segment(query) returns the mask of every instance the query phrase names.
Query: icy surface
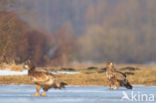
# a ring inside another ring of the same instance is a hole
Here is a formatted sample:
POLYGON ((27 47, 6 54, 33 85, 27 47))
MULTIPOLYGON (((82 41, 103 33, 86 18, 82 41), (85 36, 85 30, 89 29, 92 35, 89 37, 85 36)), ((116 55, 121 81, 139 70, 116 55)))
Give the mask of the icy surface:
MULTIPOLYGON (((27 73, 27 70, 24 70, 20 72, 21 71, 17 71, 5 70, 0 70, 0 76, 14 75, 27 75, 28 71, 27 73)), ((80 72, 70 72, 62 71, 59 71, 55 72, 51 72, 54 74, 59 74, 57 73, 66 74, 78 74, 80 72)))
POLYGON ((0 103, 156 103, 156 101, 150 102, 144 101, 140 102, 124 100, 122 101, 121 99, 123 95, 122 93, 123 91, 129 95, 130 95, 132 91, 136 93, 153 94, 155 97, 156 95, 156 87, 152 86, 151 87, 141 86, 134 86, 133 90, 128 90, 124 88, 120 88, 119 90, 114 91, 108 90, 108 87, 98 86, 88 86, 84 87, 76 86, 69 86, 65 89, 59 90, 51 89, 47 92, 47 96, 45 97, 36 97, 30 96, 35 93, 35 86, 29 85, 0 85, 0 103))

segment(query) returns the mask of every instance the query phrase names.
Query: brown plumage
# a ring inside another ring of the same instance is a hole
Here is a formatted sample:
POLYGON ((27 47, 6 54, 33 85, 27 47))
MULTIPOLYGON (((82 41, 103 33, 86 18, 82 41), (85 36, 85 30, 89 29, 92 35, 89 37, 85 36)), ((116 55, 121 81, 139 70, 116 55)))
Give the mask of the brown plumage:
POLYGON ((112 62, 108 62, 106 65, 106 77, 108 78, 109 82, 110 89, 118 89, 120 85, 121 86, 124 86, 128 89, 132 89, 132 85, 130 84, 126 78, 126 74, 123 73, 116 70, 112 62), (115 85, 115 88, 112 87, 115 85))
POLYGON ((59 88, 57 89, 65 88, 65 85, 67 85, 66 83, 58 81, 56 77, 54 77, 56 76, 46 70, 42 69, 36 69, 34 64, 29 60, 25 62, 24 67, 25 68, 28 70, 28 75, 33 82, 35 85, 36 83, 36 94, 32 96, 40 96, 39 93, 39 92, 42 87, 44 91, 42 95, 42 96, 46 96, 46 91, 47 93, 48 89, 53 88, 59 88))

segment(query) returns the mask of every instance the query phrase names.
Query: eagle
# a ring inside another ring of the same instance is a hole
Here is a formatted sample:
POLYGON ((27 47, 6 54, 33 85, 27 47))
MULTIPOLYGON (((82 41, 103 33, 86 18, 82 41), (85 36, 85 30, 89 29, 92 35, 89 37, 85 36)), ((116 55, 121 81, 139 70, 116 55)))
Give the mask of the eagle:
POLYGON ((106 65, 106 76, 109 82, 109 86, 112 91, 112 89, 115 90, 119 88, 119 86, 123 86, 127 88, 128 89, 132 89, 132 86, 126 78, 126 74, 125 74, 121 72, 116 70, 112 62, 108 62, 106 65), (115 86, 114 88, 112 87, 115 86))
POLYGON ((66 83, 62 82, 59 81, 54 74, 51 73, 47 70, 43 69, 39 69, 35 67, 34 62, 33 64, 31 60, 27 60, 24 64, 24 68, 28 70, 28 75, 33 83, 36 85, 36 94, 32 95, 35 96, 46 96, 46 92, 51 88, 56 88, 54 89, 59 88, 57 89, 65 88, 65 85, 67 85, 66 83), (44 92, 40 95, 39 92, 42 87, 44 92))

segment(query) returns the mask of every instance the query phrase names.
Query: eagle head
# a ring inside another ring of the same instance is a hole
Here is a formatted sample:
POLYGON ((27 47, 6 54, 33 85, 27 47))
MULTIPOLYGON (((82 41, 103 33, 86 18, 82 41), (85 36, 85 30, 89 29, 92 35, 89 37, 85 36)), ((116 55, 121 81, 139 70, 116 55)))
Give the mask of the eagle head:
POLYGON ((27 60, 24 64, 23 68, 29 70, 31 70, 35 68, 35 65, 31 62, 33 61, 27 60))
POLYGON ((108 68, 113 68, 114 66, 115 65, 111 62, 107 62, 106 67, 106 68, 110 69, 108 68))

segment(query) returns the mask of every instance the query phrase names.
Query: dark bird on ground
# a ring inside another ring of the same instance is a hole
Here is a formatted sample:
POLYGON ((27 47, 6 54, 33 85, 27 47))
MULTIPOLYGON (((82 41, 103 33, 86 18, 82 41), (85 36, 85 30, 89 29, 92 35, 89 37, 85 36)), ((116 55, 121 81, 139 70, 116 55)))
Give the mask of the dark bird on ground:
POLYGON ((51 88, 59 88, 57 89, 65 88, 65 84, 66 86, 67 84, 63 82, 61 82, 58 80, 57 79, 55 75, 44 69, 40 69, 36 68, 34 64, 33 65, 32 61, 29 60, 25 62, 24 67, 24 68, 28 70, 28 75, 32 81, 36 86, 36 94, 32 95, 35 96, 40 96, 39 92, 41 88, 43 88, 43 92, 44 91, 41 96, 46 96, 46 92, 51 88))
POLYGON ((126 74, 125 74, 121 72, 116 70, 112 62, 108 62, 106 65, 106 77, 108 78, 109 82, 110 89, 114 89, 115 90, 119 88, 119 86, 123 86, 127 88, 128 89, 132 89, 132 86, 126 78, 126 74), (115 86, 114 88, 112 87, 115 86))

